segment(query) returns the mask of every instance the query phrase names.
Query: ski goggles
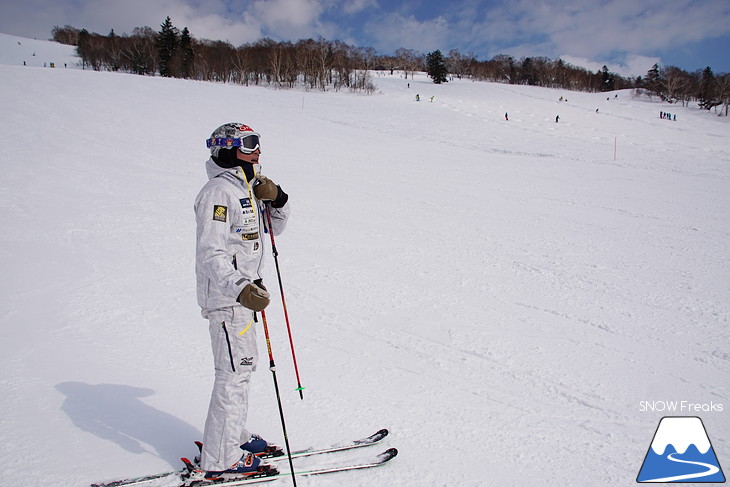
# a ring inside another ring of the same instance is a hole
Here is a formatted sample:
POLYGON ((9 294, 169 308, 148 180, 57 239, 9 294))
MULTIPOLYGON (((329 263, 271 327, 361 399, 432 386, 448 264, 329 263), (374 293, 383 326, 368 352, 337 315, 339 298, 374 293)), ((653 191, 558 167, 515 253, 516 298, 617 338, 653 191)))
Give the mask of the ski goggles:
POLYGON ((215 146, 230 147, 238 147, 241 152, 245 154, 250 154, 254 152, 258 149, 260 149, 260 136, 254 132, 249 135, 245 135, 239 138, 209 138, 206 142, 208 149, 215 146))

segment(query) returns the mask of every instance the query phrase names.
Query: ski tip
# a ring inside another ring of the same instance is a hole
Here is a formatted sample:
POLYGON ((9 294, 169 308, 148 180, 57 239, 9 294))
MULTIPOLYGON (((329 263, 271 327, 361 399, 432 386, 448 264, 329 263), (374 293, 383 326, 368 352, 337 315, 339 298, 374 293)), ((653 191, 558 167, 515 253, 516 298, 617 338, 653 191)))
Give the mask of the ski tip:
POLYGON ((366 438, 354 441, 354 444, 357 445, 364 446, 374 444, 383 440, 390 432, 386 429, 382 429, 366 438))
POLYGON ((358 445, 367 445, 376 443, 384 439, 389 433, 388 429, 382 429, 368 437, 361 440, 356 440, 354 443, 358 445))
POLYGON ((389 448, 389 449, 385 451, 379 455, 378 456, 382 461, 383 462, 387 461, 397 456, 399 451, 395 448, 389 448))

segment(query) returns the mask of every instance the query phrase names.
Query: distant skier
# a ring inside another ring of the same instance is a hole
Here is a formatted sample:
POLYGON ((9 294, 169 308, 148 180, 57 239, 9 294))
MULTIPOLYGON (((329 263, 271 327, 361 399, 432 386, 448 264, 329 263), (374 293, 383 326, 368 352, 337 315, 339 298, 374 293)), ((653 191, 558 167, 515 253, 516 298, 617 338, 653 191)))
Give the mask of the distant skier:
POLYGON ((508 113, 506 111, 505 116, 505 120, 508 121, 509 121, 508 113))
POLYGON ((197 298, 204 318, 208 318, 215 371, 215 379, 205 426, 200 467, 193 474, 203 482, 224 474, 240 474, 259 470, 260 460, 254 455, 275 447, 246 429, 250 380, 258 360, 255 314, 268 306, 270 297, 262 282, 264 212, 269 211, 275 236, 283 231, 289 216, 288 196, 282 189, 260 173, 259 158, 261 153, 260 136, 248 126, 240 123, 227 123, 217 128, 206 142, 212 154, 205 165, 209 180, 199 192, 194 205, 197 226, 196 257, 197 298))
POLYGON ((415 100, 418 101, 420 101, 420 94, 416 94, 415 100))
POLYGON ((559 115, 556 115, 555 122, 556 123, 560 122, 559 121, 559 117, 560 119, 559 115))

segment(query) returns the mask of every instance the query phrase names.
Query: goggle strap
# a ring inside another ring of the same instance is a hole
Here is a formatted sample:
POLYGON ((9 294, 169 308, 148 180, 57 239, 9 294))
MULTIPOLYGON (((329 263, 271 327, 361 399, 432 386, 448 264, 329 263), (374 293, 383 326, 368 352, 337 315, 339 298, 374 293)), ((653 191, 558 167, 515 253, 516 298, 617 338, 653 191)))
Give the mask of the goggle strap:
POLYGON ((231 147, 244 147, 243 139, 252 136, 256 136, 258 139, 259 135, 252 134, 249 136, 243 136, 245 137, 235 139, 219 137, 217 138, 211 138, 207 139, 206 144, 208 148, 216 146, 231 147))

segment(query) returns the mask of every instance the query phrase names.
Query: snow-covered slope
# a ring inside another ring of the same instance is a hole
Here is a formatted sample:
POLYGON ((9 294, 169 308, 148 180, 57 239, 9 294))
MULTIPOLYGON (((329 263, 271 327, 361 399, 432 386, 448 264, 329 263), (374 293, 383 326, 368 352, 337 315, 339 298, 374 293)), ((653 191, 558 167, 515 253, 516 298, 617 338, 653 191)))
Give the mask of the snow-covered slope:
POLYGON ((79 67, 80 59, 75 53, 75 47, 50 41, 24 38, 0 33, 0 64, 42 67, 71 68, 79 67))
MULTIPOLYGON (((290 194, 293 215, 286 233, 276 240, 305 396, 299 400, 280 305, 275 299, 268 314, 290 439, 294 448, 368 434, 387 425, 401 454, 391 465, 376 471, 300 480, 303 486, 583 485, 632 485, 662 413, 641 411, 640 401, 674 400, 725 404, 725 410, 700 414, 722 464, 729 453, 728 399, 730 291, 730 144, 728 120, 704 111, 633 98, 631 92, 592 94, 456 80, 438 87, 421 74, 407 81, 395 73, 374 76, 379 92, 373 96, 279 90, 99 72, 2 65, 0 69, 0 269, 0 430, 3 485, 85 486, 95 481, 178 468, 178 458, 194 454, 193 440, 200 439, 213 377, 207 329, 195 302, 193 199, 205 181, 206 137, 225 121, 243 121, 262 133, 264 172, 290 194), (660 111, 677 112, 677 122, 659 119, 660 111)), ((253 386, 249 427, 270 439, 282 441, 270 371, 260 367, 253 386)), ((269 289, 277 288, 270 260, 269 289)))

